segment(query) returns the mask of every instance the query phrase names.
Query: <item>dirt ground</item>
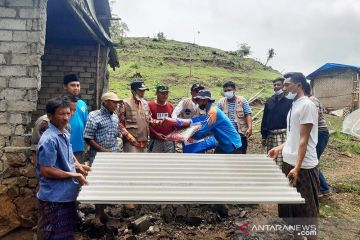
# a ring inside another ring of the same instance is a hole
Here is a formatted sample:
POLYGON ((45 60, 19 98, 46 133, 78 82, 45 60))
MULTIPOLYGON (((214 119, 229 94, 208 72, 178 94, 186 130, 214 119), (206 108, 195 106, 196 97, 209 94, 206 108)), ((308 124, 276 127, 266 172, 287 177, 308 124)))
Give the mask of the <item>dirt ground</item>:
MULTIPOLYGON (((321 200, 319 234, 317 239, 326 240, 339 240, 360 239, 360 195, 359 191, 360 177, 360 155, 352 154, 340 151, 338 148, 333 147, 331 141, 323 155, 321 161, 321 168, 331 186, 334 191, 332 195, 321 200)), ((154 222, 157 232, 153 234, 146 233, 138 234, 125 234, 127 230, 123 227, 116 237, 105 237, 101 239, 154 239, 158 240, 175 239, 202 239, 206 240, 237 239, 293 239, 291 232, 257 232, 251 235, 242 234, 236 231, 237 227, 247 221, 258 224, 273 224, 281 222, 277 217, 277 204, 266 204, 268 205, 236 206, 231 206, 231 208, 237 208, 247 213, 241 218, 234 216, 224 218, 213 224, 201 224, 198 226, 192 226, 185 223, 166 223, 160 220, 160 213, 150 212, 154 217, 154 222)), ((19 229, 2 239, 9 240, 13 240, 32 239, 34 235, 30 229, 19 229)), ((259 153, 259 149, 263 149, 260 144, 260 138, 258 133, 252 138, 249 145, 249 153, 259 153)), ((91 239, 85 235, 79 233, 79 239, 91 239)))

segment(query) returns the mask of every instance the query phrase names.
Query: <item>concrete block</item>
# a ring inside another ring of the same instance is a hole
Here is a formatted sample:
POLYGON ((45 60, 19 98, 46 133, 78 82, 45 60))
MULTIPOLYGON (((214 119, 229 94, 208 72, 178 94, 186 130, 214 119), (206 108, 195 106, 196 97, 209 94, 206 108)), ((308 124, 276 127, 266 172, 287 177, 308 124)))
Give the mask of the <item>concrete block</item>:
POLYGON ((6 111, 7 107, 7 105, 6 100, 0 100, 0 111, 6 111))
POLYGON ((0 19, 0 29, 9 30, 26 30, 26 20, 14 19, 10 19, 2 18, 4 19, 0 19))
POLYGON ((11 63, 13 64, 22 65, 29 65, 36 66, 39 64, 40 60, 40 56, 38 55, 19 54, 13 54, 11 59, 11 63))
POLYGON ((4 53, 8 52, 17 53, 28 53, 30 52, 30 48, 28 44, 29 43, 23 42, 0 42, 0 52, 4 53))
POLYGON ((8 104, 7 109, 8 111, 29 112, 36 110, 36 104, 35 102, 25 101, 10 101, 6 104, 8 104))
POLYGON ((20 18, 28 18, 32 19, 36 18, 40 18, 40 9, 36 9, 36 8, 34 9, 20 9, 20 10, 19 14, 20 18))
POLYGON ((5 112, 0 112, 0 124, 7 123, 7 113, 5 112))
POLYGON ((12 88, 30 89, 38 88, 38 82, 36 78, 12 78, 11 80, 10 78, 9 87, 12 88))
POLYGON ((27 70, 25 66, 0 66, 0 76, 26 76, 27 72, 27 70))
POLYGON ((16 16, 16 10, 11 8, 0 7, 0 18, 15 18, 16 16))
POLYGON ((6 88, 7 86, 7 82, 8 82, 6 78, 2 77, 0 77, 0 88, 6 88))
POLYGON ((34 1, 30 0, 9 0, 11 1, 7 1, 7 5, 10 7, 33 7, 34 5, 34 1))
POLYGON ((0 32, 0 41, 11 41, 12 39, 12 31, 2 30, 0 32))
POLYGON ((72 67, 72 71, 75 72, 85 72, 85 71, 83 67, 72 67))
POLYGON ((147 215, 145 215, 137 219, 131 223, 132 227, 134 230, 134 232, 139 233, 145 232, 151 225, 151 220, 150 222, 151 217, 147 215))
POLYGON ((38 31, 29 32, 27 31, 14 31, 13 34, 13 41, 24 42, 40 42, 41 36, 42 36, 42 32, 38 31))
POLYGON ((16 89, 10 88, 9 88, 2 90, 0 93, 0 99, 11 100, 23 100, 25 96, 26 92, 25 90, 16 89))
POLYGON ((3 54, 0 54, 0 65, 6 64, 6 60, 3 54))
POLYGON ((9 122, 13 124, 24 124, 23 114, 17 113, 11 113, 9 117, 9 122))

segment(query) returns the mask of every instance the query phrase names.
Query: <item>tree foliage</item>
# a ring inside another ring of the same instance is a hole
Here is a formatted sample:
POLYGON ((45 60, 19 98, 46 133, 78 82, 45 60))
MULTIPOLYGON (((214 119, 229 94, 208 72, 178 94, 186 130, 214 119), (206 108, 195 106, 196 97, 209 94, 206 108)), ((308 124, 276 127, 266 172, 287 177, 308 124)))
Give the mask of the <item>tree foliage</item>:
POLYGON ((270 48, 267 53, 267 59, 265 65, 266 67, 268 63, 271 59, 273 59, 276 54, 274 49, 272 48, 270 48))
POLYGON ((245 57, 251 54, 251 47, 246 43, 240 43, 242 44, 238 44, 238 50, 236 51, 237 55, 241 57, 245 57))

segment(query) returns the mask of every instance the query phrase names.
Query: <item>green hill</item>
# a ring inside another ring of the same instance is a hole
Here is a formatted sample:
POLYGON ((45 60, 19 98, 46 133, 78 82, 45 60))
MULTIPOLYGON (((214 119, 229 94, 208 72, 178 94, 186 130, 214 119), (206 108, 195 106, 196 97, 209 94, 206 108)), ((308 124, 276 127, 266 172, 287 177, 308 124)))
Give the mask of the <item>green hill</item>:
POLYGON ((146 85, 150 86, 150 90, 146 95, 146 99, 153 99, 155 95, 154 87, 159 83, 165 83, 169 85, 170 89, 169 99, 175 104, 180 99, 189 95, 190 86, 194 83, 201 83, 211 90, 216 99, 220 98, 222 94, 221 91, 223 82, 230 80, 235 81, 242 96, 249 98, 265 86, 265 91, 263 97, 271 95, 272 91, 272 80, 281 74, 278 72, 250 58, 241 58, 232 52, 228 52, 218 49, 200 46, 195 44, 181 42, 170 40, 164 40, 160 41, 152 38, 125 38, 123 46, 117 49, 118 55, 120 59, 120 67, 114 71, 110 69, 110 90, 115 91, 122 99, 131 95, 129 85, 135 73, 140 73, 146 85), (190 61, 192 74, 190 79, 190 61))

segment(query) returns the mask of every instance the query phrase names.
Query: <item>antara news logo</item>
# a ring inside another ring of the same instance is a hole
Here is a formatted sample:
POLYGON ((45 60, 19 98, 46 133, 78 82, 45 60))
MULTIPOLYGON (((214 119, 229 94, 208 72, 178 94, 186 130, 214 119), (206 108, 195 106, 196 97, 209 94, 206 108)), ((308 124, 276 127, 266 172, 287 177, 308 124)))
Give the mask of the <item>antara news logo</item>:
POLYGON ((235 234, 238 235, 243 235, 254 236, 254 233, 259 232, 293 232, 298 235, 301 236, 316 236, 317 234, 317 226, 315 225, 308 225, 300 224, 296 225, 276 224, 252 224, 252 222, 247 220, 246 222, 236 224, 235 230, 235 234))

